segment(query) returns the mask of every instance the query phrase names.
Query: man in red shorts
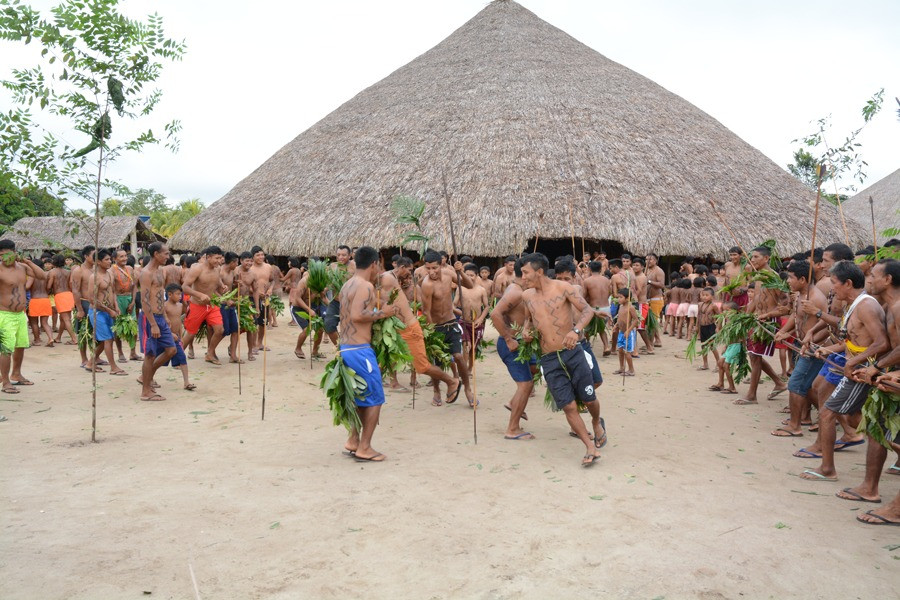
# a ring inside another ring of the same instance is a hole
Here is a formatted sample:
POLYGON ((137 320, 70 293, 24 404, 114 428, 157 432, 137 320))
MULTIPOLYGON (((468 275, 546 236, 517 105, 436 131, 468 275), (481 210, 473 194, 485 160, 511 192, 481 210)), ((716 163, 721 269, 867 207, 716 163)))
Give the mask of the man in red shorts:
POLYGON ((183 279, 182 288, 185 295, 190 297, 187 315, 184 322, 185 334, 181 344, 186 348, 193 340, 202 324, 206 323, 208 346, 205 358, 206 362, 216 365, 221 364, 216 354, 216 348, 223 336, 223 322, 220 308, 211 304, 212 296, 226 289, 221 280, 220 266, 225 262, 221 247, 211 246, 205 250, 206 260, 192 265, 183 279))

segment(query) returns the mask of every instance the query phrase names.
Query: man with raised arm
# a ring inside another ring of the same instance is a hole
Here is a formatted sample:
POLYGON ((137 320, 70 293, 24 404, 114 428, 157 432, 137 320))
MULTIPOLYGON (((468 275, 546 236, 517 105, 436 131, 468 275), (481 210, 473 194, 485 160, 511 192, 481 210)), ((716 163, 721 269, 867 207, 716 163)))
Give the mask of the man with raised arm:
POLYGON ((396 305, 389 305, 378 310, 374 285, 378 268, 378 252, 373 248, 364 245, 356 251, 355 258, 356 269, 353 276, 343 286, 339 296, 340 308, 340 353, 344 363, 366 381, 366 389, 363 395, 355 399, 362 430, 352 430, 345 446, 357 462, 382 462, 387 457, 370 446, 378 422, 381 406, 385 401, 381 375, 374 351, 371 346, 372 324, 376 321, 399 314, 400 310, 396 305))
POLYGON ((579 344, 579 336, 594 314, 587 302, 577 294, 572 285, 562 281, 550 280, 546 274, 550 264, 544 254, 534 253, 523 257, 522 276, 527 288, 523 294, 523 301, 529 313, 530 324, 526 324, 525 337, 526 341, 531 338, 529 327, 533 326, 539 335, 542 354, 539 362, 546 384, 558 408, 564 411, 567 420, 572 430, 585 446, 586 450, 581 466, 591 467, 600 455, 599 450, 592 441, 577 408, 576 399, 581 400, 587 407, 591 415, 595 439, 601 440, 603 435, 590 367, 584 351, 579 344))

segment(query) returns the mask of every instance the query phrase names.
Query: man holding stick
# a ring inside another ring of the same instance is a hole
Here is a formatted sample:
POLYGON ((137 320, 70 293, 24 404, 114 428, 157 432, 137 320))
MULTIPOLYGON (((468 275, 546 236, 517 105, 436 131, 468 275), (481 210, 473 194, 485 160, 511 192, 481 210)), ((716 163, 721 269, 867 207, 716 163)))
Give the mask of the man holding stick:
POLYGON ((156 371, 169 362, 176 352, 176 348, 173 336, 165 316, 165 295, 166 277, 163 268, 169 258, 169 251, 166 245, 155 241, 146 248, 151 260, 140 273, 140 286, 142 302, 143 322, 140 329, 144 356, 141 379, 142 389, 140 400, 145 401, 165 401, 164 397, 152 390, 153 380, 156 371))
MULTIPOLYGON (((530 322, 539 333, 542 355, 539 362, 547 386, 558 408, 564 412, 570 427, 585 446, 586 452, 581 464, 585 467, 592 466, 600 455, 598 448, 592 440, 578 411, 576 399, 581 400, 587 407, 591 415, 595 438, 599 443, 603 435, 590 367, 585 354, 579 343, 580 334, 594 315, 590 307, 569 283, 549 279, 546 274, 549 264, 546 257, 538 252, 523 256, 522 277, 528 287, 523 294, 523 301, 528 311, 530 322)), ((524 337, 527 342, 530 338, 529 323, 526 323, 524 337)))
POLYGON ((357 462, 383 462, 386 456, 372 448, 371 443, 374 431, 378 423, 381 406, 385 401, 381 375, 374 351, 371 346, 373 322, 399 314, 400 310, 396 305, 386 306, 382 309, 376 308, 376 295, 374 285, 378 268, 378 252, 373 248, 364 245, 355 252, 355 273, 343 286, 339 294, 340 310, 340 351, 344 364, 354 370, 366 383, 365 395, 354 399, 362 427, 361 431, 353 429, 345 446, 357 462))
MULTIPOLYGON (((93 272, 95 247, 91 244, 81 249, 82 264, 72 269, 70 277, 70 286, 74 297, 77 320, 75 330, 77 334, 83 327, 88 327, 87 317, 90 306, 90 278, 93 272)), ((81 368, 90 369, 86 346, 79 343, 79 351, 82 359, 81 368)), ((107 364, 101 361, 96 364, 107 364)))

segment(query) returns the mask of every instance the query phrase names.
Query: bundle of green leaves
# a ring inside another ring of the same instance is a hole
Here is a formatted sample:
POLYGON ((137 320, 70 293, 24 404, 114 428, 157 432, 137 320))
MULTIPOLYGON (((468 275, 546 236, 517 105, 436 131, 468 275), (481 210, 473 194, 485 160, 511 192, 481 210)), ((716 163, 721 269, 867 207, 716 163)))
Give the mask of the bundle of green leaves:
POLYGON ((124 341, 131 347, 136 344, 138 336, 138 326, 135 317, 127 313, 121 314, 115 318, 113 325, 113 332, 115 336, 124 341))
POLYGON ((418 317, 423 333, 426 353, 430 361, 445 370, 449 368, 451 363, 451 357, 449 351, 449 346, 441 333, 437 332, 434 325, 426 322, 425 316, 418 317))
POLYGON ((584 333, 587 339, 590 340, 602 334, 606 331, 606 320, 600 317, 594 316, 585 328, 584 333))
POLYGON ((401 337, 399 332, 406 327, 402 320, 395 316, 375 321, 372 326, 372 339, 371 344, 375 354, 382 376, 393 376, 406 365, 413 361, 406 341, 401 337))
POLYGON ((888 439, 896 440, 900 431, 900 394, 892 394, 881 390, 876 387, 872 387, 868 397, 862 409, 862 419, 858 427, 858 432, 867 434, 884 447, 891 451, 892 447, 888 439))
POLYGON ((312 293, 321 294, 329 285, 328 265, 325 261, 311 260, 308 263, 307 287, 312 293))
POLYGON ((269 299, 269 309, 274 312, 277 316, 281 316, 284 312, 285 306, 281 297, 274 293, 269 299))
POLYGON ((366 381, 351 368, 344 363, 340 353, 326 365, 324 373, 320 383, 320 388, 324 390, 332 413, 334 426, 344 426, 349 431, 361 431, 361 423, 357 409, 355 399, 362 396, 366 393, 367 387, 366 381))

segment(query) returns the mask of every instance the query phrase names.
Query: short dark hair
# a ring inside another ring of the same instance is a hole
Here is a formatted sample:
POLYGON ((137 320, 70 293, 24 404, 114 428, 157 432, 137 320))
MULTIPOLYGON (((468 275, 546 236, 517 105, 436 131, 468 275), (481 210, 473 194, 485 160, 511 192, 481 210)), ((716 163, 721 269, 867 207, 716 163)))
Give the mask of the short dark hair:
POLYGON ((446 251, 442 250, 439 253, 441 257, 445 257, 449 259, 449 255, 446 251))
POLYGON ((846 260, 853 260, 854 254, 852 250, 848 245, 841 243, 834 243, 825 247, 823 252, 829 252, 835 262, 846 260))
POLYGON ((482 271, 488 271, 489 274, 490 272, 490 267, 484 265, 479 268, 479 272, 482 271))
POLYGON ((683 278, 678 281, 678 287, 682 289, 690 289, 692 285, 690 278, 686 277, 683 278))
POLYGON ((694 267, 694 271, 696 274, 703 275, 707 274, 709 272, 709 268, 704 265, 696 265, 698 266, 694 267))
POLYGON ((737 246, 732 246, 728 251, 729 254, 735 253, 740 255, 744 254, 741 248, 737 246))
POLYGON ((255 256, 256 253, 262 252, 264 253, 263 249, 259 246, 253 246, 250 251, 251 255, 255 256))
POLYGON ((288 258, 288 264, 290 268, 299 268, 300 266, 300 261, 299 257, 293 256, 292 256, 288 258))
POLYGON ((715 292, 713 288, 709 287, 705 287, 700 291, 709 293, 711 294, 714 294, 715 292))
POLYGON ((646 255, 646 259, 653 258, 657 260, 658 262, 658 255, 652 252, 647 254, 646 255))
POLYGON ((96 256, 96 260, 98 261, 102 261, 103 260, 107 257, 111 256, 111 254, 109 250, 106 249, 102 249, 97 252, 96 256))
POLYGON ((848 260, 836 262, 829 274, 837 278, 840 283, 851 282, 854 289, 862 289, 865 284, 865 276, 861 268, 853 262, 848 260))
POLYGON ((621 295, 627 298, 629 297, 630 291, 628 288, 620 288, 616 293, 617 296, 621 295))
POLYGON ((521 278, 522 276, 522 266, 524 262, 523 258, 519 257, 521 258, 517 259, 514 265, 514 276, 521 278))
POLYGON ((874 246, 870 245, 861 249, 856 252, 856 256, 865 256, 874 255, 875 251, 874 246))
POLYGON ((198 262, 198 258, 196 256, 192 255, 188 255, 188 256, 183 257, 184 267, 189 268, 198 262))
POLYGON ((346 250, 349 253, 351 253, 351 249, 349 246, 345 245, 339 245, 337 248, 338 251, 342 250, 346 250))
POLYGON ((510 255, 506 257, 504 261, 504 264, 510 262, 516 262, 516 256, 512 255, 510 255))
POLYGON ((223 255, 223 253, 222 249, 218 246, 209 246, 205 251, 205 255, 209 256, 210 255, 223 255))
POLYGON ((577 271, 575 263, 570 260, 566 259, 558 262, 555 266, 555 270, 557 274, 561 272, 568 272, 574 275, 577 271))
POLYGON ((701 276, 697 276, 692 282, 692 286, 696 288, 702 288, 706 286, 706 279, 701 276))
POLYGON ((751 252, 756 252, 767 257, 771 257, 771 249, 767 246, 761 245, 754 248, 751 252))
POLYGON ((230 252, 225 252, 224 257, 225 263, 228 264, 239 259, 239 258, 238 254, 228 251, 230 252))
POLYGON ((644 266, 644 260, 640 258, 635 258, 632 260, 632 264, 634 265, 639 264, 642 266, 644 266))
POLYGON ((460 256, 458 260, 459 260, 465 264, 472 263, 473 261, 472 257, 471 257, 467 255, 464 255, 460 256))
POLYGON ((882 266, 884 270, 885 276, 891 276, 891 287, 896 288, 900 287, 900 261, 893 259, 882 259, 877 264, 882 266))
POLYGON ((707 275, 705 278, 708 286, 714 286, 718 284, 718 281, 716 277, 712 275, 707 275))
POLYGON ((442 258, 440 254, 433 250, 427 250, 423 258, 425 263, 440 263, 442 258))
POLYGON ((399 256, 395 261, 398 267, 403 266, 413 266, 413 260, 407 256, 399 256))
POLYGON ((51 261, 54 267, 62 268, 65 264, 65 256, 61 254, 57 254, 52 257, 51 261))
POLYGON ((794 260, 786 268, 787 272, 793 274, 798 279, 804 279, 809 281, 809 274, 810 266, 808 261, 804 260, 794 260))
POLYGON ((632 256, 631 255, 627 253, 623 253, 620 258, 622 261, 627 260, 631 260, 632 258, 632 256))
POLYGON ((478 271, 478 266, 473 263, 469 262, 464 265, 464 271, 471 271, 477 273, 478 271))
POLYGON ((245 251, 240 254, 240 259, 242 260, 247 259, 251 259, 253 258, 253 254, 249 251, 245 251))
POLYGON ((154 242, 147 247, 147 254, 150 258, 154 258, 152 256, 161 250, 164 244, 161 242, 154 242))
POLYGON ((590 261, 589 266, 590 270, 594 273, 598 273, 601 272, 602 268, 602 263, 598 261, 590 261))
POLYGON ((363 270, 369 267, 377 261, 379 256, 377 251, 373 248, 369 246, 362 246, 357 249, 354 258, 356 264, 356 268, 363 270))
POLYGON ((179 284, 174 282, 169 284, 165 287, 166 294, 170 294, 177 291, 178 292, 182 292, 182 286, 179 284))
POLYGON ((523 257, 523 265, 528 264, 533 270, 542 270, 545 275, 548 275, 549 267, 549 262, 547 258, 543 253, 529 253, 523 257))
POLYGON ((391 259, 392 264, 393 263, 396 263, 401 257, 401 255, 399 254, 394 254, 391 259))
POLYGON ((621 259, 612 259, 608 261, 608 265, 610 268, 615 266, 616 267, 622 268, 623 264, 621 259))
POLYGON ((13 240, 8 239, 0 240, 0 250, 11 250, 15 251, 15 244, 13 240))
POLYGON ((269 254, 265 254, 265 261, 269 264, 274 265, 276 262, 274 255, 269 254))
POLYGON ((95 246, 91 245, 86 245, 88 246, 83 247, 81 251, 80 252, 82 259, 86 258, 89 255, 96 249, 95 246))

